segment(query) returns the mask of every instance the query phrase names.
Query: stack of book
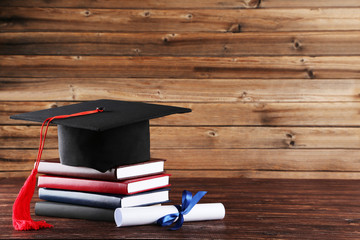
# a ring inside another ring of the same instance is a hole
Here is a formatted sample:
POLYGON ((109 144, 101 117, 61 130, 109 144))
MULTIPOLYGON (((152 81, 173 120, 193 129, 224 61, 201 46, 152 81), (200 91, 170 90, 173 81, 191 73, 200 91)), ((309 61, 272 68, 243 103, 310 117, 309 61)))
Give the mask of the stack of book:
POLYGON ((103 173, 91 168, 70 166, 64 165, 57 161, 41 161, 38 168, 38 172, 43 175, 38 176, 39 198, 44 201, 38 201, 35 205, 35 215, 70 218, 105 221, 114 221, 114 209, 119 208, 152 205, 164 203, 169 201, 169 180, 170 174, 164 173, 164 166, 165 160, 161 159, 152 159, 138 164, 123 165, 103 173))

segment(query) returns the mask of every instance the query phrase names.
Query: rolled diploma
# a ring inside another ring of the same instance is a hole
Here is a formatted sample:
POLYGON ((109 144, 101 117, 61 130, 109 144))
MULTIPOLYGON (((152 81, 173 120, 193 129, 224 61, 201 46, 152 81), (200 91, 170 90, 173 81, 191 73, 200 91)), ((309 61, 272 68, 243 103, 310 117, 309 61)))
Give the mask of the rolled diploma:
MULTIPOLYGON (((117 208, 114 213, 114 217, 117 227, 130 226, 140 225, 155 224, 158 219, 164 216, 169 214, 178 213, 177 207, 173 206, 150 206, 146 207, 139 207, 121 208, 117 208)), ((225 215, 225 209, 223 203, 208 203, 206 204, 196 204, 188 214, 184 215, 184 221, 195 221, 214 220, 223 219, 225 215)))

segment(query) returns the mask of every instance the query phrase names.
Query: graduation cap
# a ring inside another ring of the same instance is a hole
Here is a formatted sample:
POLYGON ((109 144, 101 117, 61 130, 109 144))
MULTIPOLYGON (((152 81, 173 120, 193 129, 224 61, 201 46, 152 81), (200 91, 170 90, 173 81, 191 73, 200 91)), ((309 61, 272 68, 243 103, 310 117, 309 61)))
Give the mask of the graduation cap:
POLYGON ((120 165, 132 164, 146 161, 150 159, 150 146, 149 119, 157 118, 172 114, 190 112, 190 109, 171 106, 144 103, 140 102, 133 102, 109 100, 96 100, 82 103, 15 115, 10 118, 39 122, 44 122, 45 119, 60 115, 66 115, 93 110, 97 108, 103 111, 96 114, 92 114, 53 120, 52 123, 58 124, 58 139, 60 160, 62 164, 74 166, 83 166, 93 168, 103 172, 120 165))
POLYGON ((43 123, 41 131, 39 152, 37 162, 33 171, 20 191, 18 198, 15 202, 13 209, 13 225, 16 230, 20 230, 37 229, 49 226, 42 222, 37 223, 31 220, 30 213, 26 216, 18 216, 20 211, 18 200, 20 195, 31 195, 29 203, 33 194, 34 183, 37 170, 37 165, 40 160, 42 151, 44 147, 47 128, 50 122, 58 125, 58 132, 59 154, 61 163, 66 165, 75 166, 83 166, 93 168, 103 172, 121 165, 132 164, 146 161, 150 159, 150 143, 149 120, 173 114, 191 112, 191 109, 178 107, 138 102, 119 101, 113 100, 102 99, 100 100, 92 101, 54 108, 14 115, 9 118, 13 119, 24 120, 43 123), (42 139, 43 127, 46 125, 45 133, 42 139), (23 223, 21 218, 25 218, 27 222, 23 223), (24 185, 31 185, 31 187, 27 187, 24 185), (32 182, 27 184, 28 181, 32 182))

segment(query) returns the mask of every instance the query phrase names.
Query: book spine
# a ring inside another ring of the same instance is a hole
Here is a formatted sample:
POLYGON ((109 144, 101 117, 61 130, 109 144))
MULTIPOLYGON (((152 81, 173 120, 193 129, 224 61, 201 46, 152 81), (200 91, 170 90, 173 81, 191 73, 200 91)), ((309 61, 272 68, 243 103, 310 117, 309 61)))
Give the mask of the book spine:
POLYGON ((102 181, 98 180, 81 179, 61 177, 49 176, 38 176, 38 187, 51 188, 69 190, 89 192, 105 193, 109 193, 126 195, 128 194, 127 187, 127 183, 119 182, 102 181))
POLYGON ((39 190, 39 198, 43 200, 65 203, 95 207, 114 209, 121 206, 121 198, 113 196, 103 195, 94 193, 90 193, 75 191, 57 190, 53 189, 41 188, 39 190))
POLYGON ((94 169, 90 169, 83 167, 78 167, 68 166, 58 163, 52 162, 48 162, 40 161, 38 169, 38 172, 43 174, 54 175, 71 177, 86 178, 90 179, 109 180, 114 180, 118 179, 116 177, 115 170, 110 170, 104 173, 98 171, 94 169))
POLYGON ((37 202, 35 205, 35 214, 39 216, 45 216, 56 217, 67 218, 82 219, 98 221, 107 221, 114 222, 114 210, 110 209, 97 208, 85 206, 75 205, 62 203, 48 202, 44 201, 42 202, 37 202))

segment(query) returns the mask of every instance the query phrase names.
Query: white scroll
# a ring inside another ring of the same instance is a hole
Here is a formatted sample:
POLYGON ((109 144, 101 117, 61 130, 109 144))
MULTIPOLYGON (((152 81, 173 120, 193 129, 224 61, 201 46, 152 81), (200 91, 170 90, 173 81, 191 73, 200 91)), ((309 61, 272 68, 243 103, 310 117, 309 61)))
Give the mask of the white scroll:
MULTIPOLYGON (((126 208, 117 208, 114 213, 114 216, 117 227, 130 226, 140 225, 155 224, 158 219, 164 216, 169 214, 178 213, 177 207, 170 205, 165 205, 163 206, 134 207, 126 208)), ((184 215, 184 222, 191 221, 219 220, 225 218, 225 206, 221 203, 207 203, 203 204, 196 204, 188 214, 184 215)))

